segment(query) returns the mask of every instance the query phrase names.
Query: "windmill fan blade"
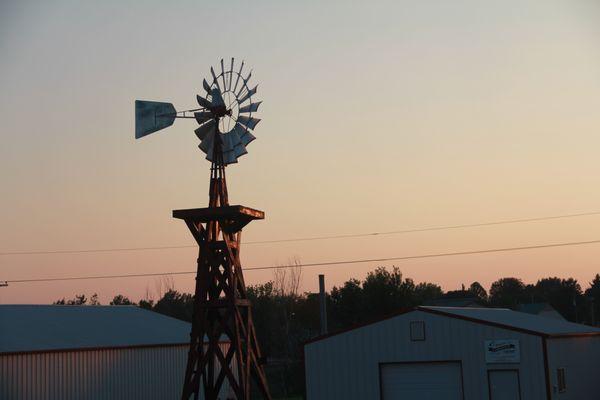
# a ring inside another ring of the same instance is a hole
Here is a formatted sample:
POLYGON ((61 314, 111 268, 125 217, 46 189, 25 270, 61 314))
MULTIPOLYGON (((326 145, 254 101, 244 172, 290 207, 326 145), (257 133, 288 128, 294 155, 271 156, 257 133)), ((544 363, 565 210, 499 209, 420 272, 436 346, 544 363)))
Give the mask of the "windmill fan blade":
POLYGON ((227 88, 225 76, 224 63, 223 59, 222 58, 220 63, 221 65, 221 75, 223 83, 223 90, 227 90, 227 88))
POLYGON ((237 163, 237 158, 234 151, 233 150, 223 153, 223 163, 226 165, 230 164, 237 163))
POLYGON ((206 135, 202 140, 198 147, 204 152, 208 155, 208 154, 212 154, 214 146, 214 139, 215 135, 213 134, 209 134, 211 135, 206 135))
POLYGON ((233 151, 235 144, 233 137, 230 132, 229 132, 222 135, 222 142, 223 144, 222 149, 223 153, 229 152, 233 151))
POLYGON ((167 127, 173 125, 176 115, 176 111, 174 107, 171 103, 137 100, 135 102, 135 137, 136 139, 140 138, 167 127))
POLYGON ((259 106, 262 102, 263 101, 260 101, 256 103, 251 103, 248 105, 240 108, 239 111, 240 113, 255 112, 257 111, 259 106))
POLYGON ((234 148, 234 152, 237 158, 238 158, 248 153, 244 144, 240 142, 234 148))
POLYGON ((226 134, 231 137, 232 148, 236 146, 240 143, 241 143, 241 139, 240 138, 244 131, 239 131, 234 125, 234 127, 231 131, 226 134))
POLYGON ((211 107, 225 106, 225 103, 222 97, 221 92, 218 88, 213 88, 211 91, 211 96, 212 102, 211 107))
POLYGON ((232 139, 231 134, 227 133, 222 136, 222 142, 223 144, 221 149, 222 151, 222 157, 224 165, 230 164, 237 161, 235 156, 233 142, 232 144, 232 139))
POLYGON ((213 119, 198 128, 194 131, 198 138, 202 141, 215 135, 211 134, 215 131, 216 123, 214 119, 213 119))
POLYGON ((248 146, 249 142, 250 143, 257 138, 248 131, 247 131, 240 137, 241 142, 244 146, 248 146))
POLYGON ((250 79, 252 75, 252 71, 251 69, 247 77, 245 78, 242 77, 243 84, 237 94, 238 98, 240 96, 244 89, 245 88, 246 88, 250 79))
POLYGON ((213 78, 213 83, 215 83, 217 87, 217 88, 221 89, 220 88, 217 77, 214 71, 213 67, 211 67, 210 70, 211 74, 213 78))
POLYGON ((229 74, 229 81, 228 90, 231 90, 233 75, 234 59, 232 56, 231 60, 231 64, 229 74))
POLYGON ((257 124, 260 120, 252 117, 248 117, 240 115, 239 115, 236 121, 252 130, 253 130, 257 124))
POLYGON ((238 123, 236 123, 234 127, 230 132, 234 137, 235 139, 235 146, 241 145, 245 145, 247 143, 244 143, 242 138, 246 133, 248 129, 242 125, 238 123))
POLYGON ((204 88, 206 92, 210 94, 211 90, 210 86, 206 80, 207 79, 203 79, 203 88, 204 88))
POLYGON ((199 105, 205 108, 209 109, 212 107, 212 103, 199 95, 197 95, 197 101, 199 105))
POLYGON ((249 90, 242 98, 238 100, 238 103, 241 104, 257 92, 257 89, 258 85, 256 85, 253 89, 249 90))
POLYGON ((202 111, 200 112, 196 112, 195 111, 194 116, 197 122, 201 125, 213 118, 213 116, 212 112, 206 111, 202 111))
POLYGON ((244 66, 244 61, 242 61, 239 71, 238 70, 236 81, 233 89, 232 92, 235 93, 236 91, 239 80, 244 66))
POLYGON ((244 126, 238 123, 237 122, 232 130, 232 132, 235 131, 238 137, 240 137, 248 130, 244 126))

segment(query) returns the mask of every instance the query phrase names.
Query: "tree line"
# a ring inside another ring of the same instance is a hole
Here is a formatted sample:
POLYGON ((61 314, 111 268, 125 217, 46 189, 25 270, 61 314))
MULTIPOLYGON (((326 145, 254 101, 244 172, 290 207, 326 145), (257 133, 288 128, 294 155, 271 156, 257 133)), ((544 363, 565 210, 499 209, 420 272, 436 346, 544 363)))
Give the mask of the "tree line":
MULTIPOLYGON (((331 289, 326 298, 329 330, 336 331, 386 316, 397 311, 446 299, 471 299, 483 306, 516 309, 523 304, 544 302, 549 304, 569 321, 591 324, 600 318, 600 274, 596 274, 593 280, 583 289, 576 279, 551 277, 539 279, 536 283, 525 283, 516 277, 505 277, 493 282, 487 291, 478 281, 457 290, 444 292, 438 284, 426 282, 415 283, 411 278, 405 277, 397 267, 390 268, 380 267, 370 272, 361 280, 353 278, 331 289)), ((262 350, 268 361, 267 372, 275 377, 269 381, 277 386, 271 389, 285 396, 299 393, 303 390, 302 369, 302 343, 320 333, 319 300, 317 293, 299 293, 301 267, 276 270, 272 281, 247 287, 247 293, 252 302, 254 323, 262 350)), ((146 298, 136 303, 123 295, 116 295, 109 305, 134 305, 182 320, 190 322, 192 318, 193 304, 193 294, 175 291, 171 280, 158 300, 146 298)), ((70 300, 60 299, 55 304, 99 305, 96 293, 89 298, 82 294, 70 300)))

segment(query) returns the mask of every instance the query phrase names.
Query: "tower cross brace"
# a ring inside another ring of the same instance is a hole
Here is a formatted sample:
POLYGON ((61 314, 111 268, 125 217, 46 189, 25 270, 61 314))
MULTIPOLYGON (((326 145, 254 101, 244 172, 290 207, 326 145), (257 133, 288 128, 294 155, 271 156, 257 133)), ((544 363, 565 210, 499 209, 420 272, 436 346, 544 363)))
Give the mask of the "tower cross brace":
POLYGON ((264 212, 239 205, 229 206, 224 166, 219 152, 215 151, 217 159, 212 163, 209 193, 209 207, 173 211, 173 217, 184 220, 199 247, 198 261, 189 351, 181 400, 196 399, 202 392, 204 400, 228 399, 249 400, 251 393, 251 381, 253 380, 264 399, 271 399, 263 367, 261 354, 252 318, 251 305, 247 295, 240 259, 241 235, 242 228, 252 220, 264 218, 264 212))

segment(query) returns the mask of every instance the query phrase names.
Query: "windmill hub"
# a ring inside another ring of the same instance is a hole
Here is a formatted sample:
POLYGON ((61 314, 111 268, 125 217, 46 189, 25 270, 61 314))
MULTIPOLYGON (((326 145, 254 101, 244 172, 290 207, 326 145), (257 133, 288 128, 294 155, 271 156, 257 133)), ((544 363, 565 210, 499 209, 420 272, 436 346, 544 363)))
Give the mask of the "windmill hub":
POLYGON ((210 110, 214 117, 215 118, 221 118, 227 116, 231 116, 233 110, 229 109, 228 109, 224 106, 219 106, 215 107, 210 110))

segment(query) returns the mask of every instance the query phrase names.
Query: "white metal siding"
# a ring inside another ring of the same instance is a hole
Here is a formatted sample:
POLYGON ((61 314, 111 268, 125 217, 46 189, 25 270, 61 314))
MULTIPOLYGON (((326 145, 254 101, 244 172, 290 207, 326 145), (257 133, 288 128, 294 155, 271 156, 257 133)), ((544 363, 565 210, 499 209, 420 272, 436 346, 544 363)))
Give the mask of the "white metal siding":
POLYGON ((582 337, 547 339, 547 345, 548 361, 550 377, 550 381, 552 388, 552 399, 559 400, 597 400, 600 396, 598 387, 600 380, 600 337, 596 336, 594 337, 582 337), (554 389, 557 387, 557 368, 565 368, 566 391, 559 393, 554 389))
POLYGON ((522 400, 533 400, 546 399, 542 342, 541 337, 482 324, 420 311, 415 311, 305 345, 305 361, 307 394, 308 400, 343 399, 380 399, 379 363, 438 361, 462 361, 465 400, 477 400, 488 399, 487 369, 510 368, 520 369, 522 400), (519 339, 521 351, 519 364, 485 364, 484 339, 519 339), (410 341, 410 321, 425 321, 426 341, 410 341))
MULTIPOLYGON (((187 359, 188 345, 177 346, 61 352, 5 355, 0 354, 0 400, 21 400, 116 399, 179 399, 181 392, 187 359)), ((222 351, 226 351, 227 344, 222 344, 222 351)))
POLYGON ((180 393, 187 356, 187 346, 163 347, 97 350, 85 351, 0 355, 0 398, 8 400, 67 399, 177 399, 180 393))

